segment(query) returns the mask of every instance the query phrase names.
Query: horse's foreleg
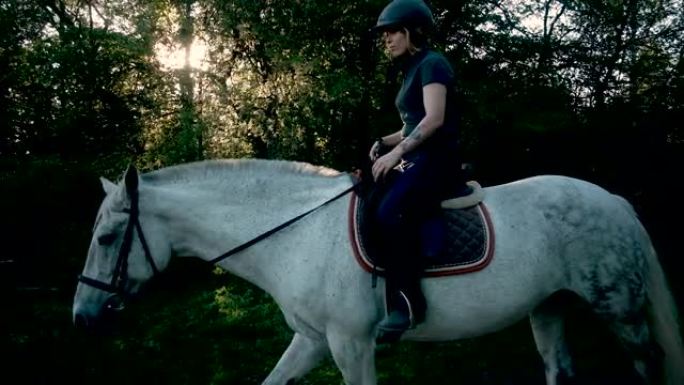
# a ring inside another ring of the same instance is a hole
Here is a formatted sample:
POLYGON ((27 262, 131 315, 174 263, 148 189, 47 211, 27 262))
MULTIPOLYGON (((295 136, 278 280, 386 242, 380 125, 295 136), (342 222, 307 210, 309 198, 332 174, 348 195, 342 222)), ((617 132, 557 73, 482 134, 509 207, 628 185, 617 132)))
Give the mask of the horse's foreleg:
POLYGON ((375 344, 372 336, 362 337, 351 336, 329 331, 327 334, 328 342, 334 361, 342 374, 346 385, 377 385, 375 366, 375 344))
POLYGON ((570 384, 574 375, 570 356, 565 341, 565 330, 564 313, 554 297, 550 299, 538 306, 530 315, 530 321, 534 337, 538 351, 542 357, 545 367, 546 385, 561 385, 570 384))
POLYGON ((296 332, 290 344, 272 371, 261 385, 290 385, 314 368, 327 353, 328 351, 325 340, 317 340, 309 338, 296 332))

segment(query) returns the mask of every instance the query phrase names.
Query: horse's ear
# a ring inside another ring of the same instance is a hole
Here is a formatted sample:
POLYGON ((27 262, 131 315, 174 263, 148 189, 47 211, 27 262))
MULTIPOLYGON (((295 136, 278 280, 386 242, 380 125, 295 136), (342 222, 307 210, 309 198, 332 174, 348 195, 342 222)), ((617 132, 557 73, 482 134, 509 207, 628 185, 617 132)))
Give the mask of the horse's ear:
POLYGON ((134 165, 130 164, 125 174, 124 181, 127 193, 129 197, 133 195, 138 192, 139 179, 138 172, 134 165))
POLYGON ((107 179, 102 177, 100 177, 100 181, 102 185, 104 192, 108 195, 113 192, 117 188, 116 184, 115 184, 107 179))

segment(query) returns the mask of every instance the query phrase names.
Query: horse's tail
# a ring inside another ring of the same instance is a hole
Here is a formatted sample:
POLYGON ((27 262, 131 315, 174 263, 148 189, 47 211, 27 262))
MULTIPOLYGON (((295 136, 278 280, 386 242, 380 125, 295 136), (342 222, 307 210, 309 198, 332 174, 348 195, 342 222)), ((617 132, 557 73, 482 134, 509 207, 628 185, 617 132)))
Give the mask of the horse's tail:
POLYGON ((680 335, 676 304, 668 287, 665 275, 658 260, 656 252, 651 245, 651 250, 648 260, 649 271, 648 282, 649 318, 654 339, 664 351, 665 385, 684 385, 684 346, 680 335))

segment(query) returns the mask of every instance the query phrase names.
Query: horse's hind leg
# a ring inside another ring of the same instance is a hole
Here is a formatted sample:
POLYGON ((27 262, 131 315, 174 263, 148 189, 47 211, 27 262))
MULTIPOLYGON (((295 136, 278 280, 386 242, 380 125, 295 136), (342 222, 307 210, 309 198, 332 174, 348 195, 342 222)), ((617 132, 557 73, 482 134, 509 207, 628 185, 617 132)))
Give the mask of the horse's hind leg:
POLYGON ((633 360, 636 371, 643 377, 647 384, 651 385, 660 384, 663 380, 661 371, 663 356, 662 351, 658 345, 653 342, 647 323, 644 316, 640 314, 622 319, 608 321, 611 329, 616 335, 623 346, 627 349, 633 360))
POLYGON ((328 352, 327 345, 325 340, 313 340, 296 332, 290 344, 272 371, 261 385, 291 385, 315 367, 328 352))
POLYGON ((542 357, 545 367, 546 385, 565 385, 570 384, 574 375, 572 368, 572 362, 565 341, 565 315, 563 309, 562 299, 554 296, 548 299, 536 308, 530 315, 530 321, 534 338, 538 351, 542 357))
POLYGON ((656 384, 661 382, 663 355, 662 351, 652 338, 646 318, 647 303, 646 298, 646 285, 642 272, 646 270, 644 259, 637 256, 630 259, 626 258, 611 265, 607 264, 596 269, 591 279, 587 280, 589 289, 583 292, 588 294, 584 296, 592 307, 595 314, 607 322, 609 327, 630 355, 633 360, 636 371, 648 384, 656 384), (612 279, 605 279, 609 276, 598 274, 603 271, 610 271, 612 279))

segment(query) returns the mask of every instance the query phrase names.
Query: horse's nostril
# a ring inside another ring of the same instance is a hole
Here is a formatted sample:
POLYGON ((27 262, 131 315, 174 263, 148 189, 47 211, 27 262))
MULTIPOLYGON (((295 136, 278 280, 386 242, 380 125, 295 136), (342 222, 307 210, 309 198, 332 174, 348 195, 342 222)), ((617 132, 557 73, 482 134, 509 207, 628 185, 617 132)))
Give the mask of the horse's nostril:
POLYGON ((124 299, 117 295, 114 295, 107 300, 105 304, 105 309, 109 312, 119 312, 124 310, 125 306, 124 299))
POLYGON ((74 320, 75 327, 78 329, 87 329, 88 325, 88 321, 86 317, 85 316, 80 314, 76 314, 74 320))

